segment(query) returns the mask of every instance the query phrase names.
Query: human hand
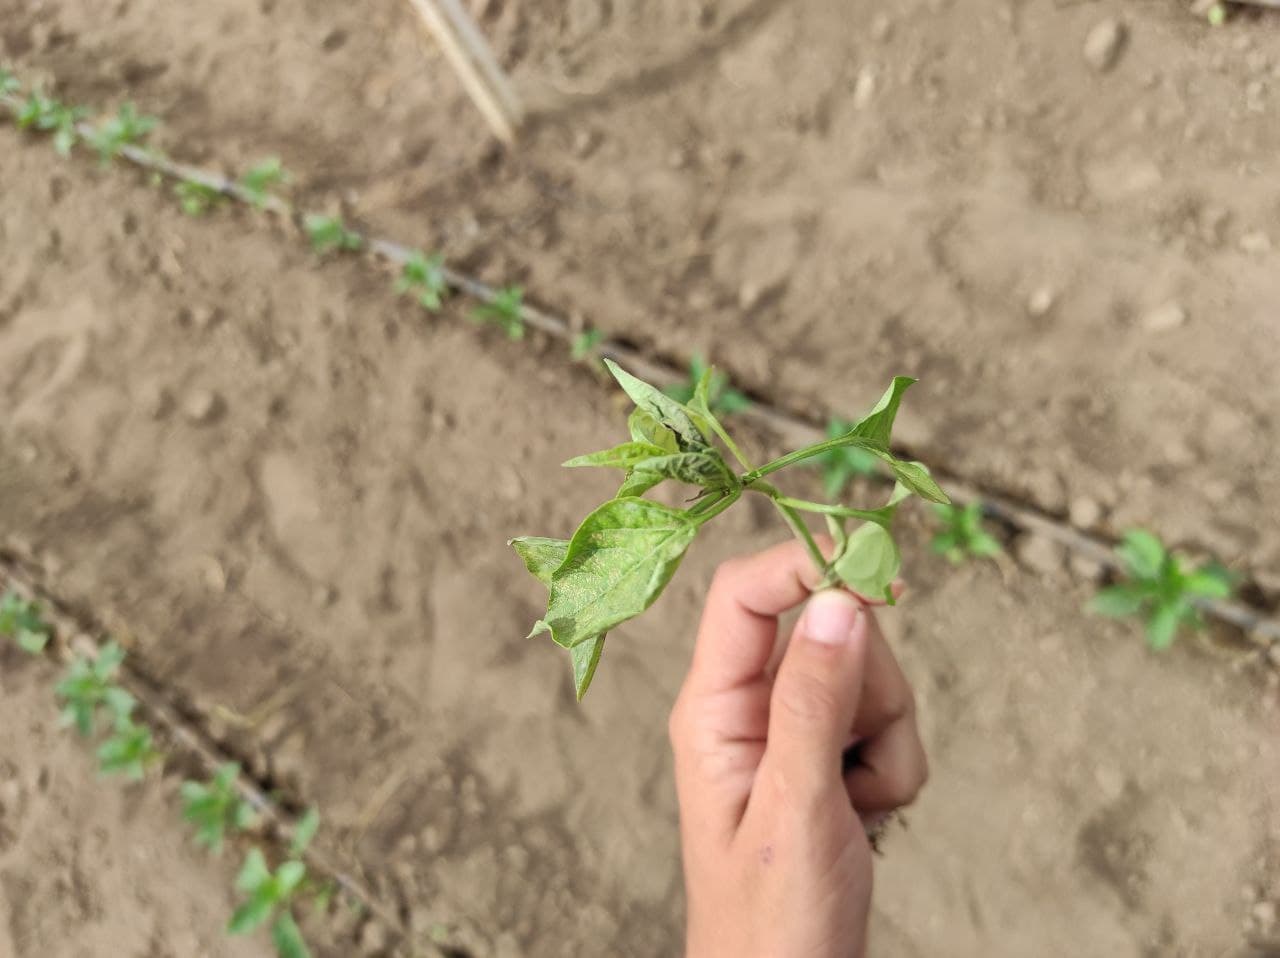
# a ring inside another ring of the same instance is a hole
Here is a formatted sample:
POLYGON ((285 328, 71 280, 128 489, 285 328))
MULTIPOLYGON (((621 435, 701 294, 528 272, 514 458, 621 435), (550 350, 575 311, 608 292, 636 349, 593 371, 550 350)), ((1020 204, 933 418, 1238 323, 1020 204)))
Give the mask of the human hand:
POLYGON ((688 914, 687 958, 849 958, 864 955, 872 881, 871 849, 866 830, 915 797, 928 775, 911 691, 864 598, 834 588, 810 596, 820 576, 802 545, 794 541, 720 566, 709 590, 691 667, 669 720, 679 805, 688 914), (770 671, 778 635, 778 615, 809 599, 775 674, 770 671))

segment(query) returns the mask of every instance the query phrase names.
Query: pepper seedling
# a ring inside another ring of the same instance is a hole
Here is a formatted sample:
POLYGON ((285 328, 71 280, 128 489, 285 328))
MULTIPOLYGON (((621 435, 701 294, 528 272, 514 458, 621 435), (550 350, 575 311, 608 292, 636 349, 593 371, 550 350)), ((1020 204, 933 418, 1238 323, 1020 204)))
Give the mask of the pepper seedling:
POLYGON ((86 108, 68 106, 36 89, 30 93, 17 112, 16 122, 19 129, 32 129, 53 134, 53 145, 56 152, 64 157, 69 155, 78 138, 77 124, 88 116, 89 112, 86 108))
POLYGON ((1161 650, 1170 647, 1182 625, 1197 630, 1204 626, 1197 604, 1202 599, 1228 599, 1233 591, 1232 576, 1222 565, 1213 562, 1191 572, 1152 534, 1140 528, 1127 532, 1116 551, 1124 566, 1129 580, 1101 590, 1092 600, 1091 609, 1097 613, 1114 617, 1140 616, 1145 620, 1147 641, 1152 649, 1161 650))
POLYGON ((191 180, 183 180, 174 186, 174 194, 178 196, 181 208, 189 216, 198 217, 224 202, 226 198, 219 190, 202 183, 191 180))
POLYGON ((766 496, 804 546, 821 574, 820 587, 844 585, 866 596, 894 601, 890 587, 900 568, 900 555, 889 528, 900 503, 912 493, 933 502, 949 502, 922 464, 899 459, 889 450, 890 434, 903 394, 916 380, 897 376, 871 412, 841 435, 801 448, 755 468, 710 408, 712 371, 705 368, 688 403, 682 403, 605 359, 606 366, 636 406, 628 418, 630 440, 612 448, 569 460, 565 465, 619 468, 626 475, 616 495, 587 515, 569 540, 521 536, 510 541, 528 569, 549 591, 547 610, 529 635, 547 634, 570 653, 574 687, 580 700, 594 677, 608 631, 646 610, 664 590, 699 531, 748 492, 766 496), (765 478, 836 448, 861 447, 886 464, 896 478, 895 488, 884 506, 867 510, 790 498, 765 478), (677 509, 643 497, 646 492, 668 479, 699 488, 692 505, 677 509), (833 555, 826 558, 803 520, 804 512, 824 515, 835 543, 833 555), (738 472, 725 460, 721 445, 744 471, 738 472), (845 528, 850 519, 862 522, 850 533, 845 528))
POLYGON ((255 825, 256 816, 251 805, 240 797, 234 785, 241 769, 237 763, 231 762, 220 766, 208 783, 189 781, 182 782, 181 793, 184 820, 196 826, 195 841, 215 854, 221 851, 227 834, 242 831, 255 825))
POLYGON ((933 537, 931 545, 934 552, 945 557, 954 564, 960 564, 970 557, 994 557, 1003 551, 999 542, 982 528, 983 513, 980 503, 972 503, 963 507, 950 506, 939 504, 935 505, 935 512, 944 527, 933 537))
POLYGON ((570 356, 575 361, 582 361, 594 355, 598 346, 604 341, 604 335, 602 331, 594 328, 590 328, 581 331, 574 335, 570 344, 570 356))
POLYGON ((439 312, 449 289, 444 270, 443 254, 427 256, 420 250, 414 250, 403 265, 401 273, 396 282, 396 291, 402 294, 413 293, 422 307, 432 312, 439 312))
POLYGON ((493 323, 502 328, 512 340, 522 340, 526 331, 522 312, 523 304, 523 289, 519 286, 509 286, 495 292, 491 301, 483 303, 472 310, 470 317, 476 323, 493 323))
POLYGON ((293 901, 306 879, 306 866, 301 860, 290 859, 282 863, 273 874, 261 850, 255 846, 249 852, 235 883, 235 888, 247 897, 235 911, 228 925, 228 930, 232 935, 249 933, 271 921, 271 934, 278 953, 284 958, 300 958, 310 955, 291 911, 293 901))
POLYGON ((304 228, 313 249, 316 253, 323 254, 332 250, 352 252, 360 250, 363 245, 363 239, 358 233, 348 230, 340 217, 309 214, 304 218, 304 228))
POLYGON ((252 205, 260 210, 266 205, 271 187, 289 182, 289 177, 278 158, 272 157, 264 160, 249 169, 241 178, 240 185, 252 205))
POLYGON ((131 102, 123 103, 115 116, 102 121, 86 139, 89 144, 98 154, 102 165, 108 165, 114 157, 118 155, 126 145, 135 145, 141 142, 159 123, 157 118, 139 114, 131 102))
POLYGON ((94 660, 78 657, 71 663, 65 676, 55 688, 55 694, 65 702, 62 713, 62 722, 67 725, 74 725, 81 734, 86 737, 92 734, 99 709, 105 708, 115 725, 129 718, 136 703, 132 695, 117 686, 114 679, 126 654, 115 641, 105 644, 94 660))
POLYGON ((688 403, 693 397, 702 378, 709 376, 707 391, 710 410, 718 415, 731 415, 749 408, 752 404, 749 398, 731 385, 728 376, 719 370, 709 367, 702 356, 695 354, 690 360, 689 377, 686 381, 670 385, 664 388, 663 392, 680 403, 688 403))
POLYGON ((18 646, 28 653, 37 654, 43 651, 49 641, 51 630, 50 626, 42 619, 40 607, 36 602, 26 600, 14 591, 7 591, 0 600, 0 635, 7 635, 14 639, 18 646))
POLYGON ((154 747, 151 729, 126 715, 117 718, 112 734, 97 749, 100 771, 104 774, 121 774, 133 781, 144 778, 146 767, 161 757, 159 751, 154 747))

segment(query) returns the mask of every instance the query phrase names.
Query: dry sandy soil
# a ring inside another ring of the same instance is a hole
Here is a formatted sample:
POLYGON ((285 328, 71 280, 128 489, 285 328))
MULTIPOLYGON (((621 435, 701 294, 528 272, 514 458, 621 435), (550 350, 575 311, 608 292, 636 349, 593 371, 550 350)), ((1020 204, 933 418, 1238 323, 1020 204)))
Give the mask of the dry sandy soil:
MULTIPOLYGON (((294 190, 676 358, 700 348, 751 388, 803 411, 857 411, 890 375, 922 376, 902 437, 931 462, 1097 528, 1149 522, 1171 540, 1213 552, 1272 591, 1280 564, 1275 410, 1280 37, 1274 17, 1209 31, 1171 1, 1125 5, 1128 41, 1109 72, 1091 70, 1080 52, 1096 21, 1122 9, 1097 3, 487 4, 485 27, 540 113, 514 155, 491 144, 404 4, 337 8, 294 0, 179 7, 146 0, 85 9, 0 0, 0 56, 69 97, 106 106, 128 97, 165 121, 158 140, 179 157, 239 168, 278 153, 295 176, 294 190)), ((518 533, 566 534, 608 480, 563 472, 567 456, 614 441, 621 420, 611 392, 559 348, 477 332, 460 304, 433 321, 390 293, 388 280, 365 263, 319 265, 287 230, 243 211, 187 220, 139 175, 54 159, 46 146, 0 131, 0 536, 127 639, 144 668, 207 717, 209 730, 283 789, 325 811, 327 844, 422 936, 438 921, 475 955, 626 955, 677 953, 682 913, 665 714, 681 678, 702 589, 719 558, 775 540, 782 530, 761 509, 728 514, 651 614, 617 633, 585 707, 575 703, 559 656, 523 638, 542 597, 503 542, 518 533)), ((1275 687, 1189 645, 1157 659, 1132 630, 1081 615, 1088 589, 1058 574, 989 567, 953 571, 927 555, 920 514, 907 517, 909 598, 887 627, 917 685, 934 780, 880 866, 875 955, 1229 955, 1263 954, 1258 917, 1280 895, 1280 741, 1275 687)), ((139 820, 131 804, 30 797, 67 844, 106 831, 104 888, 123 881, 149 895, 157 935, 216 931, 225 894, 215 865, 199 872, 162 813, 139 820), (154 846, 163 880, 128 856, 154 846)), ((109 792, 51 731, 4 740, 13 781, 38 781, 42 762, 82 768, 83 796, 109 792)), ((26 954, 149 954, 95 950, 26 916, 6 891, 12 947, 26 954)), ((47 701, 3 659, 5 729, 48 728, 47 701)), ((0 850, 4 886, 56 882, 53 853, 29 839, 0 850)), ((377 934, 360 934, 359 951, 378 953, 377 934)))

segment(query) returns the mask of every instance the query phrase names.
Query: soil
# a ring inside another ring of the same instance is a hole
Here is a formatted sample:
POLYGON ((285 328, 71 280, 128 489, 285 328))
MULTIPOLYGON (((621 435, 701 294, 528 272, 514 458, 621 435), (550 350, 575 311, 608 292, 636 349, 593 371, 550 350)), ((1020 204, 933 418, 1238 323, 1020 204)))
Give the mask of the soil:
MULTIPOLYGON (((1125 5, 1126 42, 1111 70, 1096 74, 1082 53, 1088 30, 1119 7, 1047 3, 798 4, 484 4, 483 24, 538 114, 518 152, 498 151, 405 4, 336 8, 293 0, 180 7, 138 0, 89 15, 74 4, 0 2, 0 55, 81 103, 133 101, 165 121, 157 139, 177 156, 236 168, 279 153, 312 205, 343 203, 357 223, 447 253, 463 266, 665 355, 709 351, 749 387, 799 410, 857 412, 896 371, 922 376, 902 420, 902 438, 932 463, 1113 532, 1142 521, 1269 584, 1280 568, 1275 457, 1277 269, 1277 123, 1268 107, 1280 48, 1273 18, 1243 16, 1213 32, 1171 2, 1125 5)), ((610 482, 557 469, 563 459, 617 439, 615 392, 539 338, 515 344, 469 327, 461 303, 434 320, 391 294, 389 279, 358 260, 317 263, 285 226, 240 210, 193 221, 137 173, 53 160, 46 146, 0 131, 0 536, 36 560, 57 593, 91 610, 128 641, 136 660, 287 796, 320 804, 328 849, 373 886, 423 941, 437 922, 474 955, 667 955, 679 952, 682 902, 664 717, 680 681, 702 590, 719 558, 773 541, 783 532, 763 509, 730 512, 651 613, 616 634, 585 706, 575 705, 564 662, 544 643, 523 640, 543 598, 504 544, 513 533, 565 534, 610 482)), ((1255 906, 1280 896, 1280 732, 1275 684, 1189 644, 1153 658, 1131 628, 1083 616, 1088 589, 1062 574, 1063 560, 953 571, 929 555, 922 511, 903 527, 912 596, 886 623, 921 700, 934 778, 878 868, 877 955, 1243 955, 1260 935, 1255 906)), ((139 820, 89 799, 61 814, 68 834, 104 827, 114 848, 157 842, 172 875, 157 891, 160 928, 218 928, 217 865, 193 875, 173 811, 139 820)), ((23 843, 2 864, 26 881, 50 881, 44 851, 23 843)), ((28 728, 46 706, 5 686, 5 728, 28 728)), ((17 744, 14 781, 33 781, 47 749, 17 744)), ((381 951, 369 925, 354 931, 359 952, 381 951)), ((83 796, 102 793, 84 758, 83 796)))

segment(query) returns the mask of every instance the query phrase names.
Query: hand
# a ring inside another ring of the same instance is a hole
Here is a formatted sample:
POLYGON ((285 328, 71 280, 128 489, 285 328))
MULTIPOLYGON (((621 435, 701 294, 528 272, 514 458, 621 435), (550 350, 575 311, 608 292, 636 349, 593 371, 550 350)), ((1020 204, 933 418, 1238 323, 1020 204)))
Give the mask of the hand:
POLYGON ((847 958, 864 955, 872 881, 871 850, 865 829, 914 798, 928 775, 910 689, 864 599, 834 588, 809 597, 820 576, 803 546, 796 541, 721 565, 709 590, 690 671, 669 719, 680 814, 688 913, 687 958, 847 958), (778 615, 809 599, 774 676, 770 668, 778 636, 778 615))

